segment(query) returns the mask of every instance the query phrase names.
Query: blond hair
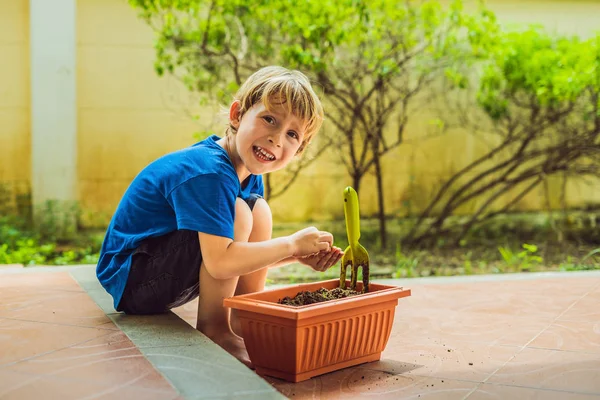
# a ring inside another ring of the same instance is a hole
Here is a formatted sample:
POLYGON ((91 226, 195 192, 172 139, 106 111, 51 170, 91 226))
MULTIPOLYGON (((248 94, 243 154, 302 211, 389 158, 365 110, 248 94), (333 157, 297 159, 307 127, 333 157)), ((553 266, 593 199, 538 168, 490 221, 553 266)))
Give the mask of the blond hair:
MULTIPOLYGON (((239 114, 240 118, 253 106, 261 101, 267 110, 273 110, 273 104, 287 107, 287 112, 292 114, 306 123, 306 130, 298 154, 302 153, 323 124, 324 115, 323 108, 320 100, 314 91, 307 77, 302 73, 296 70, 291 70, 278 66, 269 66, 260 69, 249 77, 241 86, 234 97, 240 104, 239 114)), ((236 129, 230 125, 230 129, 235 133, 236 129)))

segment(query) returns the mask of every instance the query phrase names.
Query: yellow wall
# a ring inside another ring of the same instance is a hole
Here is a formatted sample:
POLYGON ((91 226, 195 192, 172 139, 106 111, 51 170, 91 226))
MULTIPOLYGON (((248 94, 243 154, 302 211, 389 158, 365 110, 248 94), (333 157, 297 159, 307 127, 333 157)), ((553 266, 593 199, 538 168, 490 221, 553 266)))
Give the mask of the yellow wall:
POLYGON ((29 106, 30 102, 29 85, 29 47, 28 0, 0 0, 0 184, 5 185, 20 192, 28 190, 30 175, 30 141, 29 106))
POLYGON ((147 26, 137 19, 135 11, 123 0, 78 0, 77 5, 77 69, 79 196, 88 224, 105 223, 114 210, 121 196, 134 176, 149 162, 165 153, 193 143, 192 133, 202 128, 188 117, 184 108, 194 109, 197 102, 172 78, 159 79, 153 69, 154 55, 153 34, 147 26))
MULTIPOLYGON (((180 83, 169 77, 158 78, 153 68, 154 57, 153 34, 124 0, 77 0, 77 15, 78 190, 86 224, 100 226, 107 223, 127 185, 146 164, 164 153, 192 144, 194 132, 211 128, 221 132, 224 124, 216 109, 200 109, 194 96, 190 95, 180 83), (193 121, 189 114, 203 116, 199 121, 193 121)), ((30 172, 29 145, 29 111, 28 0, 0 0, 0 181, 28 184, 30 172)), ((430 195, 451 172, 480 154, 481 147, 472 137, 459 132, 445 137, 406 144, 384 158, 387 212, 399 215, 418 211, 430 195)), ((275 219, 282 221, 324 219, 342 216, 341 189, 352 182, 333 154, 313 164, 288 193, 272 202, 275 219)), ((488 3, 503 23, 537 22, 559 31, 587 36, 600 26, 600 2, 555 0, 504 1, 496 0, 488 3)), ((575 206, 600 200, 599 189, 579 184, 571 184, 568 197, 569 204, 575 206)), ((364 181, 361 193, 361 208, 366 216, 376 211, 376 195, 373 177, 368 176, 364 181)), ((417 137, 428 130, 426 117, 414 120, 407 128, 407 139, 417 137)), ((534 209, 544 207, 545 201, 539 190, 520 203, 520 209, 534 209)), ((477 204, 471 204, 461 211, 469 213, 477 204)))

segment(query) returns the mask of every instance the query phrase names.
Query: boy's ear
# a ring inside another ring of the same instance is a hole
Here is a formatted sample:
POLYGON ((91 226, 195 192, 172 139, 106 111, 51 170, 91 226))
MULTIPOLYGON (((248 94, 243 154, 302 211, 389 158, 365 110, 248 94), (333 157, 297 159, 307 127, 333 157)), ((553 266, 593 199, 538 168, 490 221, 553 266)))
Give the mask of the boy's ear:
POLYGON ((239 126, 241 117, 240 113, 241 109, 241 105, 239 101, 237 100, 232 103, 230 107, 229 114, 230 124, 237 129, 239 126))

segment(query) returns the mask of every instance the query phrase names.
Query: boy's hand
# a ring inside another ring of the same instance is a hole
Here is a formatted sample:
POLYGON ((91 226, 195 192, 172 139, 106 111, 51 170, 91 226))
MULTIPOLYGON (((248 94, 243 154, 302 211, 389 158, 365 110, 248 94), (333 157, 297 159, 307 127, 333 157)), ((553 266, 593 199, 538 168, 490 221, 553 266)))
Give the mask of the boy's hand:
POLYGON ((299 263, 310 266, 314 270, 319 272, 323 272, 327 270, 338 262, 343 256, 343 252, 340 248, 336 247, 332 247, 330 251, 322 251, 316 254, 310 255, 303 257, 297 257, 299 263))
POLYGON ((318 230, 314 227, 308 227, 293 234, 289 237, 293 247, 293 257, 303 257, 311 255, 315 255, 320 252, 323 251, 329 252, 333 243, 333 235, 328 232, 318 230))

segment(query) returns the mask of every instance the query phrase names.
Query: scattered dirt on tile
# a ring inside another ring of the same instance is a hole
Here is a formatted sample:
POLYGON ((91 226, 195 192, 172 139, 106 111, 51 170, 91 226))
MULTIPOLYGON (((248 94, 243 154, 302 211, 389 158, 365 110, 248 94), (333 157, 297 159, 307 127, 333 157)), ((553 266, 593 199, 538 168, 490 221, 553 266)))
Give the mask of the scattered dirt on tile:
POLYGON ((300 306, 323 302, 333 300, 344 298, 351 296, 357 295, 362 293, 349 289, 345 289, 337 288, 329 290, 324 288, 320 288, 315 291, 301 291, 293 298, 287 296, 277 302, 280 304, 295 306, 300 306))

